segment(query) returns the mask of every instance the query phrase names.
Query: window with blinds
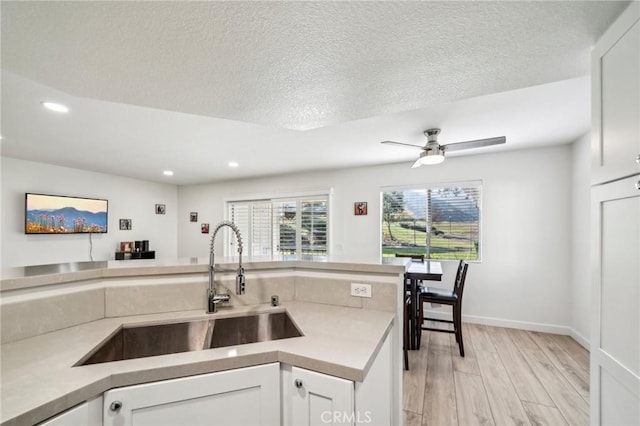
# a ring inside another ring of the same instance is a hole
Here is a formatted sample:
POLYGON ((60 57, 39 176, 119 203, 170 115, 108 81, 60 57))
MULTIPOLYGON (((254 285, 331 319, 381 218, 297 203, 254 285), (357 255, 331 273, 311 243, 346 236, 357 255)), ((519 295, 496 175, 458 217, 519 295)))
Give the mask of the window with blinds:
POLYGON ((480 261, 480 233, 481 187, 480 181, 462 184, 443 184, 430 187, 387 190, 382 193, 382 256, 393 256, 397 254, 414 255, 423 255, 427 259, 480 261))
MULTIPOLYGON (((326 196, 301 198, 260 200, 254 201, 234 201, 228 203, 228 217, 239 228, 243 238, 244 247, 243 252, 254 257, 263 257, 288 259, 327 255, 328 215, 328 201, 326 196)), ((237 252, 234 239, 229 236, 227 256, 237 252)))

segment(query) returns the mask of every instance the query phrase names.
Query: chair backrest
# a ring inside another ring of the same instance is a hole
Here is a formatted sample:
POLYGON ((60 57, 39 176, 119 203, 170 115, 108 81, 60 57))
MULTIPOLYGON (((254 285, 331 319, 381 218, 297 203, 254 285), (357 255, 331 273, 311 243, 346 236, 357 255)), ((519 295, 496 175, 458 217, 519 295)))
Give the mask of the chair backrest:
POLYGON ((454 286, 455 288, 455 284, 460 280, 463 268, 465 263, 464 260, 460 260, 459 263, 454 281, 454 286))
POLYGON ((413 262, 414 261, 419 262, 424 262, 425 258, 425 255, 423 254, 418 255, 414 254, 405 254, 395 253, 395 257, 400 258, 411 258, 413 262))
POLYGON ((459 302, 462 298, 462 296, 466 279, 468 264, 464 260, 460 260, 454 284, 453 292, 458 296, 459 302))

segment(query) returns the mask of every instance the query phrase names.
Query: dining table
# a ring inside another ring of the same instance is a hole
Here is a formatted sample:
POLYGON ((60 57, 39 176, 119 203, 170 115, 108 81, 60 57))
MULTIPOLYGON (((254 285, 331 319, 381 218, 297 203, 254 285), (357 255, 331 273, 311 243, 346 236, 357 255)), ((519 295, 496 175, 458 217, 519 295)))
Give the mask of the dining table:
POLYGON ((412 261, 405 273, 405 281, 409 288, 412 311, 409 316, 410 340, 409 349, 414 350, 419 348, 420 329, 422 325, 418 323, 420 305, 418 307, 418 292, 420 281, 442 281, 442 267, 439 261, 424 260, 426 261, 412 261))

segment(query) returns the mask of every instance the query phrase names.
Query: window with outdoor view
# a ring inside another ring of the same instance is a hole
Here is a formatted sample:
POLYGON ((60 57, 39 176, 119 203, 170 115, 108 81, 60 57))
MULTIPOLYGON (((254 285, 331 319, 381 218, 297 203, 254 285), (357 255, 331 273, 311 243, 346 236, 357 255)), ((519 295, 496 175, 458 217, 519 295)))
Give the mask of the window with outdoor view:
MULTIPOLYGON (((327 255, 328 215, 328 201, 327 196, 228 202, 228 219, 237 225, 240 230, 243 240, 243 253, 249 256, 277 258, 285 259, 327 255)), ((228 238, 227 253, 229 255, 237 251, 234 238, 228 238)))
POLYGON ((431 187, 385 190, 382 194, 382 257, 391 257, 397 254, 412 255, 424 255, 425 259, 456 260, 480 260, 480 225, 481 203, 481 182, 459 184, 443 184, 431 187))

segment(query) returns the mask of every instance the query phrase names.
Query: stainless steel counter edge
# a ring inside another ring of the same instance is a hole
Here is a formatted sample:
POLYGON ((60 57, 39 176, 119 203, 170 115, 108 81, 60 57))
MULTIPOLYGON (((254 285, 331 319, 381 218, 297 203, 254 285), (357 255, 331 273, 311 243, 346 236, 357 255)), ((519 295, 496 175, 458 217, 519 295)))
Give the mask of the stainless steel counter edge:
POLYGON ((207 316, 201 311, 192 311, 103 319, 0 346, 2 353, 2 425, 20 425, 37 423, 96 396, 112 388, 251 366, 273 362, 280 362, 355 381, 363 381, 384 340, 393 328, 394 314, 387 312, 301 302, 288 302, 275 309, 267 305, 249 306, 225 312, 224 316, 240 315, 286 309, 304 333, 302 337, 214 349, 77 367, 71 366, 99 343, 112 331, 123 324, 182 319, 186 320, 207 316))

